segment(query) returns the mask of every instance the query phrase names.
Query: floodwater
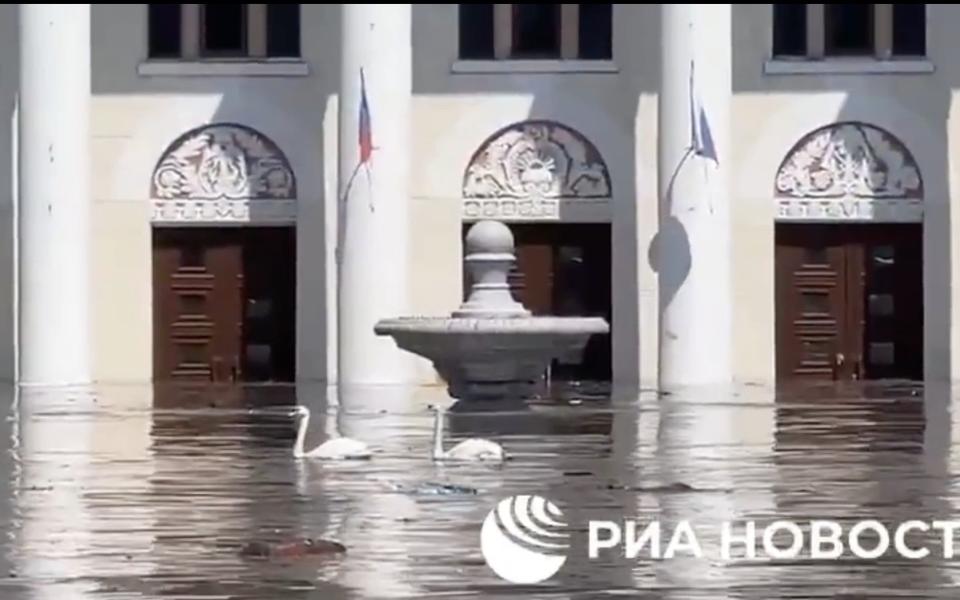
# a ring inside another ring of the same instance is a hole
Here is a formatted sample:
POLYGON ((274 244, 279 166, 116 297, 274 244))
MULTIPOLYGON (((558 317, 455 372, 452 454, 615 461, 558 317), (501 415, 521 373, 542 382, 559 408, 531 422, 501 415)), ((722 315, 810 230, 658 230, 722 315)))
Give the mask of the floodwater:
POLYGON ((939 532, 908 535, 909 546, 930 548, 926 559, 910 559, 890 553, 875 559, 751 559, 718 555, 720 524, 825 519, 846 524, 869 518, 888 523, 960 519, 959 425, 950 389, 902 386, 779 393, 755 387, 660 396, 651 391, 564 390, 549 398, 485 410, 458 406, 446 416, 446 445, 472 435, 499 441, 515 459, 502 465, 436 464, 430 460, 433 424, 429 403, 451 404, 442 390, 334 390, 305 386, 186 391, 123 387, 88 390, 3 390, 0 405, 0 499, 0 597, 4 599, 123 599, 568 598, 623 597, 660 599, 957 598, 960 562, 944 558, 939 532), (567 561, 556 576, 537 586, 505 583, 485 564, 479 545, 480 525, 499 500, 514 494, 539 494, 556 503, 573 532, 567 561), (654 558, 649 547, 627 559, 622 545, 589 558, 586 537, 590 520, 662 524, 665 548, 677 523, 694 523, 702 552, 654 558), (322 441, 335 419, 343 434, 368 442, 378 452, 371 460, 328 463, 295 460, 290 453, 295 434, 290 408, 296 402, 312 408, 308 447, 322 441), (248 542, 281 543, 305 537, 341 541, 347 552, 313 557, 250 558, 238 552, 248 542))

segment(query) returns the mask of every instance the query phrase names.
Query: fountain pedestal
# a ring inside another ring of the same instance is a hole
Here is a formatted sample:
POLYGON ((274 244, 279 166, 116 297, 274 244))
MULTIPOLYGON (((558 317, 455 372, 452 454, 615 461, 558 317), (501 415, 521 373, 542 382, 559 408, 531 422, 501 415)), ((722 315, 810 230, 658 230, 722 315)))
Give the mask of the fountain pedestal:
POLYGON ((534 395, 550 363, 557 358, 579 358, 591 335, 609 333, 609 325, 603 318, 534 316, 511 296, 507 275, 515 259, 513 237, 508 227, 498 221, 480 221, 471 227, 466 239, 466 265, 471 274, 472 284, 468 299, 448 317, 403 317, 378 321, 375 327, 376 334, 391 336, 400 348, 431 360, 436 370, 447 383, 450 396, 462 400, 495 400, 530 397, 534 395))

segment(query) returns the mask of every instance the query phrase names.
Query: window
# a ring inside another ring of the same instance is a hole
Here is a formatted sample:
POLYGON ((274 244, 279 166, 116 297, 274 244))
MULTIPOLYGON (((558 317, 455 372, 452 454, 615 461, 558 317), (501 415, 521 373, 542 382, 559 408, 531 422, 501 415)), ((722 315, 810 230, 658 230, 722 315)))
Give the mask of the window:
POLYGON ((532 3, 530 4, 512 4, 512 25, 511 56, 515 58, 558 58, 562 57, 561 44, 562 27, 561 4, 548 4, 532 3))
POLYGON ((533 60, 553 59, 608 60, 612 58, 612 4, 460 4, 459 9, 459 57, 463 60, 492 60, 496 59, 533 60))
POLYGON ((926 52, 926 4, 893 4, 893 54, 901 56, 924 56, 926 52))
POLYGON ((184 59, 188 60, 223 59, 296 58, 300 56, 300 4, 149 4, 148 56, 152 59, 184 59))
POLYGON ((247 4, 235 4, 221 3, 219 4, 201 4, 201 43, 200 52, 202 56, 232 56, 239 57, 248 55, 248 39, 247 4))
POLYGON ((825 14, 824 25, 825 54, 829 56, 860 55, 872 55, 875 49, 874 30, 874 4, 831 4, 824 7, 825 14))
POLYGON ((773 57, 778 58, 805 58, 812 59, 853 57, 885 59, 898 58, 920 58, 926 55, 926 4, 773 4, 773 57))

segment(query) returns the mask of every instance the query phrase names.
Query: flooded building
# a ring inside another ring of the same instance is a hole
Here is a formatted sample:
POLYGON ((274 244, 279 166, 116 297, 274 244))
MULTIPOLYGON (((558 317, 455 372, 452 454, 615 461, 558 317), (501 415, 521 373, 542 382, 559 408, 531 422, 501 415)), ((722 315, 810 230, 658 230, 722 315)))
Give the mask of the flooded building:
POLYGON ((485 218, 510 222, 517 242, 516 294, 537 314, 600 315, 611 321, 611 335, 594 339, 580 363, 557 365, 558 376, 636 383, 898 378, 948 380, 960 374, 960 303, 953 291, 960 276, 960 220, 952 217, 960 192, 954 173, 960 134, 950 116, 960 78, 957 6, 896 4, 694 5, 559 4, 371 5, 222 4, 10 5, 0 11, 0 282, 0 375, 29 383, 290 380, 360 383, 435 382, 432 365, 403 354, 371 328, 380 317, 450 313, 464 297, 463 237, 470 224, 485 218))

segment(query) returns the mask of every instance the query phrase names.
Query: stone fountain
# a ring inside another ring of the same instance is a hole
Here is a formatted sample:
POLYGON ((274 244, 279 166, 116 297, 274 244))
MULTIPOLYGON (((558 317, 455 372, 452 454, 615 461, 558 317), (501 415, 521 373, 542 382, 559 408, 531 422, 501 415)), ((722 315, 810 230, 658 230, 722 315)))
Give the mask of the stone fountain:
POLYGON ((375 327, 376 334, 392 336, 400 348, 429 359, 448 386, 448 393, 454 398, 467 401, 527 398, 533 396, 549 365, 556 358, 580 358, 591 335, 609 333, 609 324, 601 317, 535 316, 511 296, 507 275, 515 260, 513 234, 502 222, 486 220, 475 223, 467 233, 465 262, 473 281, 467 300, 448 317, 403 317, 378 321, 375 327))

